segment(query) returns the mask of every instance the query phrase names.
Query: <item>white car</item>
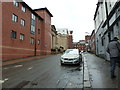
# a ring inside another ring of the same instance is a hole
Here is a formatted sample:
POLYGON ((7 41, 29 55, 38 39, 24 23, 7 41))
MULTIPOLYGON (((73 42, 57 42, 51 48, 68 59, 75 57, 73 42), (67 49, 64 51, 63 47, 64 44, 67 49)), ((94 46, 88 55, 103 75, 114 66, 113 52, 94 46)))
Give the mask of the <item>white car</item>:
POLYGON ((62 55, 60 60, 61 64, 61 65, 66 64, 80 64, 81 60, 82 62, 82 58, 81 54, 80 54, 78 49, 67 49, 63 55, 62 55))

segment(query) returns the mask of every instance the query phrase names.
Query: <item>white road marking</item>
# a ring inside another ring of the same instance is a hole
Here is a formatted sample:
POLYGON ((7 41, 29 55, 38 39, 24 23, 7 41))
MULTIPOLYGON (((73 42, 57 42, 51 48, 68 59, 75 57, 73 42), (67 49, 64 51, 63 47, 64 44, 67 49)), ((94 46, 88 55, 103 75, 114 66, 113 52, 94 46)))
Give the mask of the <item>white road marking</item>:
POLYGON ((3 80, 7 81, 9 79, 7 78, 3 80))
POLYGON ((3 68, 4 69, 10 69, 16 67, 14 68, 21 67, 24 65, 16 65, 12 67, 7 68, 9 67, 3 68))
POLYGON ((4 83, 4 80, 0 80, 0 84, 4 83))
POLYGON ((16 67, 22 67, 24 65, 15 65, 17 66, 13 66, 16 67))
POLYGON ((34 67, 30 67, 30 68, 27 69, 30 70, 34 67))
POLYGON ((9 68, 5 68, 3 69, 7 69, 9 68))
POLYGON ((57 82, 57 86, 60 82, 60 81, 59 79, 57 82))
POLYGON ((8 80, 8 78, 7 78, 3 80, 0 80, 0 84, 1 84, 8 80))

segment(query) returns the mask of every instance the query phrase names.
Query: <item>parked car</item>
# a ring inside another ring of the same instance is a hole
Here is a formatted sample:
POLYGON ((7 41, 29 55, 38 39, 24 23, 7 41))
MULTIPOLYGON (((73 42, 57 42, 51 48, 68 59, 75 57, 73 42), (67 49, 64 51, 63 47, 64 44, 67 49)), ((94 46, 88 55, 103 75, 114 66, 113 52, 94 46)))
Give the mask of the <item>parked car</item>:
POLYGON ((61 57, 60 61, 61 65, 66 64, 80 64, 80 63, 82 60, 82 55, 80 54, 78 49, 67 49, 63 55, 61 57))

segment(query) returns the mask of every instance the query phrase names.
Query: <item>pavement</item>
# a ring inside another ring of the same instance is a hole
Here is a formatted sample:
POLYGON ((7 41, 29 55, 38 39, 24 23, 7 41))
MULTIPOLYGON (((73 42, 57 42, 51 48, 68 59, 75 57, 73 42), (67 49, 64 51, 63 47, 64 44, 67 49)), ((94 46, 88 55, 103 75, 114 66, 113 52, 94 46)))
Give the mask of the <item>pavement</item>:
POLYGON ((84 53, 83 55, 84 65, 84 88, 91 88, 93 89, 97 88, 108 89, 110 88, 111 90, 111 88, 115 90, 115 89, 120 90, 120 84, 119 80, 120 82, 119 77, 120 75, 119 70, 120 70, 117 66, 116 68, 116 72, 117 78, 113 79, 111 79, 110 68, 110 62, 109 62, 104 59, 100 58, 93 54, 88 53, 84 53))
POLYGON ((0 66, 4 66, 11 65, 16 63, 25 62, 26 61, 38 59, 50 56, 53 54, 49 55, 43 55, 39 56, 27 57, 18 59, 3 61, 5 62, 0 63, 0 66))
POLYGON ((83 55, 84 64, 83 62, 83 74, 84 72, 83 81, 83 85, 84 89, 87 88, 91 88, 91 84, 90 79, 89 71, 87 63, 87 61, 83 55))

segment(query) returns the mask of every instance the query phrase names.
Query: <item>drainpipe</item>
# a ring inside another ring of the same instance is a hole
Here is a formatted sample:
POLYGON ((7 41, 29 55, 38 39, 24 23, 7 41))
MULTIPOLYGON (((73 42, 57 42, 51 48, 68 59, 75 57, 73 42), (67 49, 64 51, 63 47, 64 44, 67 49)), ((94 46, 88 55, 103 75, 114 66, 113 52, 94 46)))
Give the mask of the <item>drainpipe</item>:
POLYGON ((105 0, 105 5, 106 13, 106 17, 107 29, 108 33, 109 43, 111 41, 110 32, 110 28, 108 15, 108 10, 107 5, 107 1, 105 0))
POLYGON ((34 50, 34 56, 36 56, 36 52, 37 46, 36 48, 37 44, 36 46, 37 42, 36 40, 38 39, 36 38, 37 32, 36 34, 37 28, 37 19, 35 19, 36 24, 35 25, 35 39, 34 43, 35 41, 34 50))

